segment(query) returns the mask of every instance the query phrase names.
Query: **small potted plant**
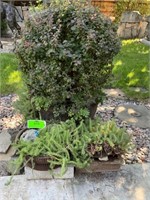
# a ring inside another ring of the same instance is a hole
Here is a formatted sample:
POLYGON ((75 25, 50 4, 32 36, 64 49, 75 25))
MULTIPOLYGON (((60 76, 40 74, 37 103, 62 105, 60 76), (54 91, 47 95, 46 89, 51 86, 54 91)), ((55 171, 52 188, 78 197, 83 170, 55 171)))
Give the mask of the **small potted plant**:
POLYGON ((86 151, 87 151, 89 155, 91 160, 91 164, 86 168, 82 169, 77 169, 77 171, 81 173, 84 172, 94 172, 113 171, 117 171, 121 166, 123 162, 122 156, 127 152, 132 150, 133 146, 132 142, 131 137, 126 131, 125 129, 117 127, 115 121, 100 122, 96 120, 90 120, 88 124, 86 124, 85 128, 88 136, 90 140, 89 139, 88 145, 86 151))

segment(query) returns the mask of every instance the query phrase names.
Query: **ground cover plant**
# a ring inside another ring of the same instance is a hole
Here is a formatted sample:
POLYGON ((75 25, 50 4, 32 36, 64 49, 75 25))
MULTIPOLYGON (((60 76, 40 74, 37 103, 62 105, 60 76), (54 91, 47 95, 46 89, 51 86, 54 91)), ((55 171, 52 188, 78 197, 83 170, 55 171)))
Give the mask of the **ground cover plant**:
POLYGON ((22 87, 21 73, 18 69, 18 59, 17 59, 15 54, 11 53, 1 53, 0 56, 0 90, 1 94, 7 95, 6 94, 16 93, 16 91, 22 87))
POLYGON ((122 42, 122 46, 121 50, 114 60, 113 74, 114 76, 113 83, 113 87, 121 88, 128 96, 133 98, 144 99, 149 98, 149 91, 150 79, 149 72, 150 74, 149 67, 149 47, 145 46, 145 45, 140 43, 139 40, 123 40, 122 42), (145 89, 145 92, 138 91, 134 91, 131 89, 136 87, 140 87, 139 88, 145 89))

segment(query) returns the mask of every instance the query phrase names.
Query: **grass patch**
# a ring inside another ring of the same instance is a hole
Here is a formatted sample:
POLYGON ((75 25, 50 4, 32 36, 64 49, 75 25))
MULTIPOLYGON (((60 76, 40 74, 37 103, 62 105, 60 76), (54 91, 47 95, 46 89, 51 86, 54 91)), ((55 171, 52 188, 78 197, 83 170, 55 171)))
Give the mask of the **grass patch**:
POLYGON ((10 53, 1 53, 0 56, 0 88, 1 94, 6 95, 11 93, 15 93, 20 89, 22 88, 23 84, 21 77, 21 73, 18 69, 18 61, 15 55, 16 54, 10 53))
POLYGON ((122 47, 120 53, 115 57, 114 62, 113 74, 114 78, 112 83, 113 87, 116 87, 121 89, 125 92, 127 96, 140 99, 144 99, 149 97, 150 74, 149 67, 149 47, 148 47, 143 44, 142 44, 137 40, 123 40, 122 43, 122 47), (141 90, 137 90, 137 88, 141 88, 143 89, 141 90), (134 91, 133 88, 136 88, 134 91))

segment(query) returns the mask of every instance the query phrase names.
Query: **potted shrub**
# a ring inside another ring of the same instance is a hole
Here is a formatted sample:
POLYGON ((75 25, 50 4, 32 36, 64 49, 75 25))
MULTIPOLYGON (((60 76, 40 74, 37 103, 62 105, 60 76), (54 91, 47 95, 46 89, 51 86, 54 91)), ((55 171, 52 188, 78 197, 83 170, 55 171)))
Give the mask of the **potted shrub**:
POLYGON ((113 58, 119 51, 120 47, 120 42, 117 36, 115 25, 107 18, 102 15, 96 8, 88 6, 82 6, 74 2, 70 4, 62 4, 66 6, 51 6, 46 11, 42 11, 30 17, 29 21, 27 21, 24 33, 20 43, 16 46, 16 53, 20 61, 20 66, 27 89, 27 93, 26 97, 30 105, 29 115, 33 114, 34 118, 41 118, 47 120, 65 120, 74 116, 82 109, 86 111, 88 109, 91 118, 93 119, 98 103, 102 103, 104 96, 102 89, 111 73, 113 58))
POLYGON ((120 159, 121 155, 125 153, 131 149, 131 137, 124 130, 117 127, 114 121, 103 122, 99 122, 99 120, 94 120, 88 119, 84 121, 82 119, 78 125, 74 119, 72 119, 65 122, 61 122, 57 124, 51 124, 46 127, 39 132, 39 136, 33 141, 29 141, 19 140, 15 146, 17 150, 18 156, 17 160, 14 162, 18 164, 18 168, 20 168, 22 164, 27 165, 32 168, 38 170, 49 170, 53 171, 56 167, 61 167, 61 177, 65 173, 69 165, 75 166, 78 172, 87 172, 85 171, 99 172, 104 170, 113 171, 117 170, 121 166, 122 162, 118 164, 118 159, 120 159), (113 161, 117 159, 117 166, 115 161, 113 161), (107 160, 103 160, 107 157, 107 160))

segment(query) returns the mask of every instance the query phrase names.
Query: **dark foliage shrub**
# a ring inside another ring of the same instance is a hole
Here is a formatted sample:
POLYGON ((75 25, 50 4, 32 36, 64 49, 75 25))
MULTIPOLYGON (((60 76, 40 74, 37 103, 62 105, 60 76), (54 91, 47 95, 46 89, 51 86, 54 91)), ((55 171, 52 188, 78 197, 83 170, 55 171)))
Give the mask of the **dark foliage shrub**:
POLYGON ((96 105, 103 100, 103 96, 102 89, 111 73, 113 57, 119 52, 120 46, 120 42, 116 33, 116 28, 109 19, 106 18, 102 15, 93 7, 81 7, 73 4, 65 7, 50 7, 49 9, 36 14, 30 18, 26 25, 25 31, 21 42, 17 47, 16 52, 20 61, 20 68, 24 75, 25 80, 29 93, 29 98, 35 110, 39 112, 42 117, 47 119, 56 118, 66 119, 81 111, 83 109, 90 108, 90 113, 92 117, 91 105, 96 105))

